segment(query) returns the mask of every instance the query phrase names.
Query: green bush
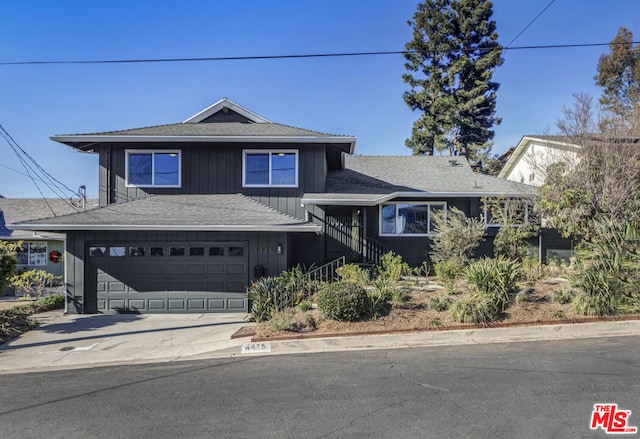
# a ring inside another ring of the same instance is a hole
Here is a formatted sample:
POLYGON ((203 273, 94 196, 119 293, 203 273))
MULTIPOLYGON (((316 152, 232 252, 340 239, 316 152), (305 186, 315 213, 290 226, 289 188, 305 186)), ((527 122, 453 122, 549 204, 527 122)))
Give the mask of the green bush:
POLYGON ((449 307, 449 299, 446 297, 440 296, 436 296, 438 297, 431 297, 429 301, 429 307, 434 310, 440 312, 447 310, 449 307))
POLYGON ((442 282, 448 292, 452 291, 454 288, 456 279, 460 276, 462 269, 455 261, 451 260, 441 261, 435 263, 434 267, 437 278, 442 282))
POLYGON ((59 284, 62 276, 56 276, 44 270, 37 270, 29 270, 13 276, 10 279, 11 285, 18 291, 31 300, 36 300, 41 298, 46 291, 59 284))
POLYGON ((472 323, 485 324, 490 323, 499 319, 501 315, 501 311, 492 298, 485 294, 480 293, 476 293, 471 295, 467 298, 454 303, 450 308, 450 316, 456 321, 463 323, 472 323))
POLYGON ((480 293, 485 295, 492 300, 501 312, 505 311, 510 301, 510 296, 516 291, 516 282, 520 275, 520 264, 515 261, 506 259, 502 257, 496 258, 484 258, 473 261, 464 271, 465 275, 470 286, 480 293))
POLYGON ((299 307, 300 311, 307 311, 312 308, 312 302, 308 300, 302 300, 298 305, 298 309, 299 307))
POLYGON ((529 240, 538 235, 538 227, 532 224, 517 225, 519 226, 509 225, 503 225, 498 231, 493 243, 495 256, 503 256, 508 259, 514 259, 521 261, 527 259, 533 248, 529 240))
POLYGON ((388 252, 381 257, 380 264, 375 268, 378 276, 393 282, 399 281, 402 275, 411 271, 407 263, 403 262, 401 255, 396 255, 392 252, 388 252))
POLYGON ((518 303, 526 302, 530 302, 534 301, 533 292, 534 294, 534 289, 532 288, 528 288, 526 289, 518 292, 515 296, 515 302, 518 303))
POLYGON ((4 293, 5 288, 9 285, 9 280, 15 272, 17 264, 17 260, 15 254, 22 242, 16 242, 0 241, 0 296, 4 293))
POLYGON ((336 273, 340 276, 340 280, 344 282, 357 284, 363 286, 367 285, 370 280, 370 274, 368 270, 364 270, 359 266, 355 264, 347 264, 337 268, 336 273))
POLYGON ((292 321, 293 314, 289 312, 275 312, 271 317, 270 323, 272 331, 292 331, 294 328, 292 321))
POLYGON ((270 320, 274 312, 279 309, 276 304, 278 297, 284 286, 280 278, 270 277, 266 277, 255 281, 247 291, 247 297, 252 303, 250 312, 253 320, 259 323, 270 320))
POLYGON ((451 208, 446 211, 435 211, 431 213, 431 218, 434 224, 434 229, 432 235, 432 242, 431 251, 429 255, 434 263, 445 261, 453 261, 456 265, 460 267, 464 266, 482 241, 485 233, 485 229, 484 224, 476 218, 468 217, 461 211, 455 208, 451 208))
POLYGON ((539 261, 535 258, 528 257, 524 257, 521 261, 521 267, 522 277, 525 282, 529 283, 533 283, 539 279, 540 279, 542 270, 539 261))
POLYGON ((584 315, 593 316, 603 316, 616 314, 618 310, 619 300, 617 295, 605 294, 593 294, 583 293, 573 299, 573 306, 576 311, 584 315))
POLYGON ((318 292, 318 309, 328 318, 340 321, 356 321, 362 319, 370 313, 371 309, 371 302, 369 296, 366 291, 362 286, 356 284, 344 282, 335 282, 337 283, 328 284, 318 292))
POLYGON ((568 288, 564 289, 554 290, 551 296, 552 300, 560 304, 567 304, 572 302, 575 296, 575 292, 568 288))

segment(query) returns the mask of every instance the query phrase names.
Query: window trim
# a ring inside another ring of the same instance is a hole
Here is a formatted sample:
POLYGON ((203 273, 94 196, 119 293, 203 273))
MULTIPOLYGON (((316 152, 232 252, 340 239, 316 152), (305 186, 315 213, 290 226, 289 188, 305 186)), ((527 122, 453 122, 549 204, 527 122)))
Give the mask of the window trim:
POLYGON ((398 201, 386 202, 379 205, 379 236, 390 237, 429 237, 433 235, 432 230, 425 234, 421 233, 398 233, 397 221, 398 215, 398 205, 405 204, 424 206, 428 206, 428 217, 427 222, 429 229, 431 222, 431 206, 435 206, 443 208, 446 214, 448 207, 446 201, 414 201, 398 201), (382 223, 383 221, 382 212, 382 208, 389 205, 395 205, 396 233, 383 233, 382 223))
POLYGON ((182 168, 182 150, 176 149, 177 150, 149 149, 127 149, 125 152, 125 183, 126 187, 149 188, 181 188, 182 168), (155 184, 155 154, 177 154, 178 158, 178 185, 167 185, 155 184), (134 184, 130 183, 130 177, 129 173, 130 162, 129 158, 131 154, 151 154, 152 158, 151 162, 152 168, 151 170, 152 184, 134 184))
MULTIPOLYGON (((488 203, 484 201, 483 206, 484 218, 484 222, 485 228, 493 227, 497 227, 497 228, 506 226, 502 223, 489 223, 489 212, 488 203)), ((529 214, 530 204, 525 202, 524 208, 525 206, 524 219, 524 223, 518 224, 507 224, 506 227, 520 227, 529 224, 529 214)), ((506 217, 507 206, 505 205, 503 209, 504 213, 503 215, 506 217)))
POLYGON ((48 260, 49 246, 47 241, 23 241, 21 245, 27 247, 26 251, 21 251, 21 253, 26 253, 27 257, 27 264, 22 264, 18 263, 17 265, 21 267, 44 267, 48 265, 48 260), (31 253, 32 255, 31 247, 33 244, 44 245, 45 249, 44 253, 41 253, 44 255, 43 264, 35 264, 31 263, 31 253))
POLYGON ((242 187, 258 187, 281 188, 295 188, 299 187, 299 149, 247 149, 243 150, 242 165, 242 187), (295 180, 294 184, 272 184, 272 178, 273 171, 272 166, 272 156, 275 154, 294 154, 295 160, 295 180), (252 154, 268 154, 269 158, 268 173, 269 171, 269 182, 266 184, 247 184, 246 179, 247 166, 246 161, 247 156, 252 154))

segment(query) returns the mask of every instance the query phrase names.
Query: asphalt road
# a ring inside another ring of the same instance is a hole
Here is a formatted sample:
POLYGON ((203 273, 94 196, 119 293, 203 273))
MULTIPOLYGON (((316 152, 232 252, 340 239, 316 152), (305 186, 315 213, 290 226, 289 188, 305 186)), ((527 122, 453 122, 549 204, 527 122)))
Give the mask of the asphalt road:
POLYGON ((0 438, 348 438, 353 437, 422 438, 603 438, 612 436, 589 428, 594 403, 617 403, 620 409, 631 410, 629 425, 640 427, 640 336, 520 343, 272 356, 255 356, 216 360, 0 376, 0 438))

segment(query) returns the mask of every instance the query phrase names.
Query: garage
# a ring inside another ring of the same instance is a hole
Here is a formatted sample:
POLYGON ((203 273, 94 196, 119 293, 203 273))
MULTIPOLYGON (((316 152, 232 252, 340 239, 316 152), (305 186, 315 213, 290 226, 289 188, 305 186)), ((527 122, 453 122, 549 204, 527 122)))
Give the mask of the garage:
POLYGON ((96 297, 96 303, 85 303, 88 313, 93 307, 98 312, 142 312, 146 313, 225 312, 243 312, 247 310, 246 288, 249 280, 248 269, 248 242, 160 242, 92 243, 86 246, 88 297, 96 297))

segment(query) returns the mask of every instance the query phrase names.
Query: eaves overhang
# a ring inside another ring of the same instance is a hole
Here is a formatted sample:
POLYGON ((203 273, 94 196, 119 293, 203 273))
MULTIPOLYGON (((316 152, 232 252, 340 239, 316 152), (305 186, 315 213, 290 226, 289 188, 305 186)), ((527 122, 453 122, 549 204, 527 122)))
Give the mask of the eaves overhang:
POLYGON ((396 198, 426 199, 441 198, 486 197, 501 197, 514 198, 532 196, 532 193, 516 192, 511 193, 507 192, 485 192, 481 193, 475 192, 396 192, 377 196, 348 197, 350 196, 340 197, 339 195, 334 198, 330 197, 322 197, 304 196, 301 201, 302 204, 317 205, 323 206, 330 205, 344 205, 375 206, 396 198))
POLYGON ((67 145, 81 151, 85 151, 94 150, 96 144, 103 143, 130 143, 134 142, 145 143, 274 143, 297 144, 316 144, 320 143, 331 144, 343 144, 348 146, 348 152, 352 154, 355 148, 356 138, 351 136, 230 136, 143 136, 121 135, 59 135, 57 136, 51 136, 50 139, 67 145))
POLYGON ((135 224, 21 224, 13 225, 12 228, 16 230, 32 230, 37 231, 44 230, 67 231, 106 231, 110 230, 117 231, 136 230, 179 231, 214 231, 237 232, 243 231, 260 232, 312 232, 316 233, 321 231, 322 227, 317 224, 310 223, 306 224, 263 225, 161 225, 135 224))

